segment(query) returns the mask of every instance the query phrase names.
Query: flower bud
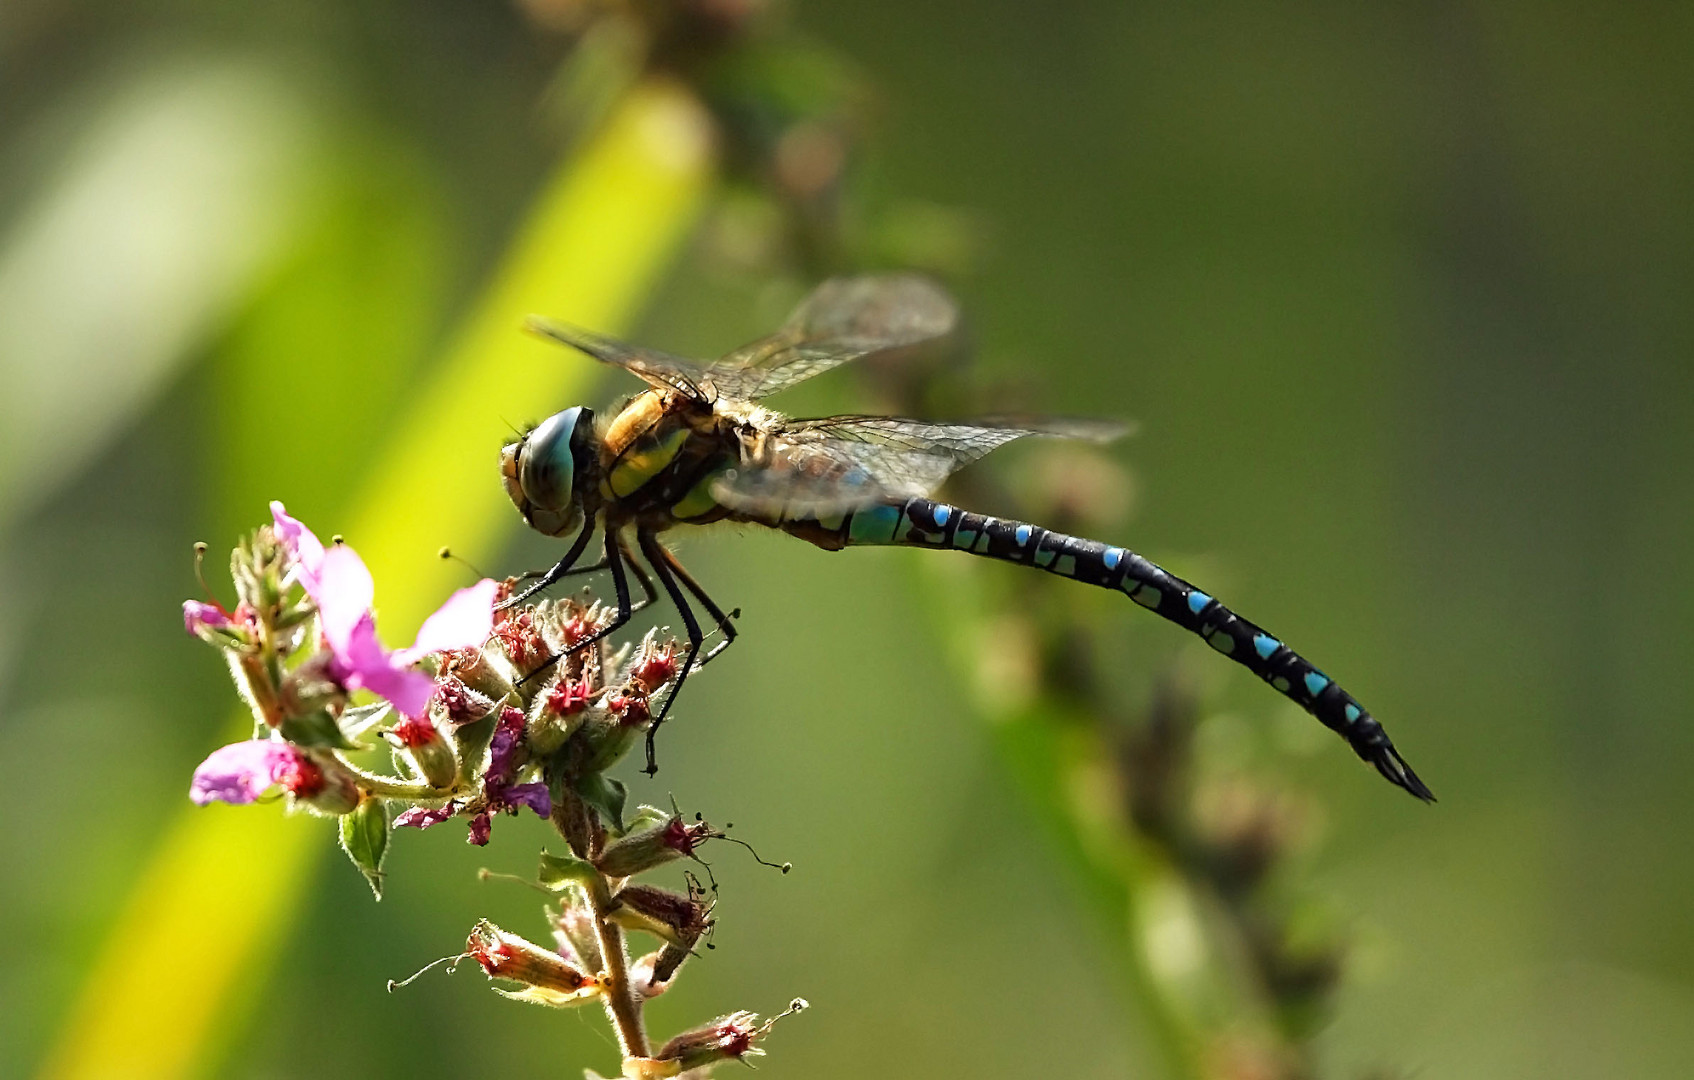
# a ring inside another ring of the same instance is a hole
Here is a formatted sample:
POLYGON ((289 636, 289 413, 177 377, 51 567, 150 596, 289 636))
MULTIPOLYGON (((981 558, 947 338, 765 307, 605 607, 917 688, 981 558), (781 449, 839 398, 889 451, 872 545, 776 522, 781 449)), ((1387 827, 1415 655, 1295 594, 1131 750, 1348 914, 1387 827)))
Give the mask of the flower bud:
POLYGON ((287 751, 277 755, 271 767, 272 780, 286 790, 294 800, 326 815, 337 816, 350 812, 360 804, 361 796, 356 777, 350 770, 331 755, 311 753, 284 743, 287 751))
POLYGON ((582 725, 585 711, 593 695, 588 680, 560 678, 545 692, 537 696, 527 731, 527 739, 537 756, 545 756, 562 746, 575 731, 582 725))
POLYGON ((209 644, 222 647, 241 646, 249 643, 248 627, 215 602, 183 601, 183 610, 185 630, 209 644))
POLYGON ((487 920, 477 922, 467 941, 466 952, 476 960, 490 978, 506 979, 523 984, 531 993, 513 995, 548 1004, 564 1004, 590 996, 599 989, 596 980, 571 965, 559 954, 503 930, 487 920))
POLYGON ((644 1000, 661 996, 669 990, 681 965, 692 953, 669 943, 660 948, 632 960, 629 969, 629 987, 644 1000))
POLYGON ((588 898, 579 886, 571 886, 567 891, 560 910, 553 920, 555 938, 562 956, 584 970, 597 972, 605 968, 594 918, 588 904, 588 898))
POLYGON ((524 609, 508 614, 493 627, 493 639, 520 677, 528 677, 552 656, 553 652, 536 627, 534 609, 524 609))
POLYGON ((647 884, 628 884, 618 891, 614 898, 620 905, 612 911, 612 918, 628 929, 648 932, 684 949, 691 948, 711 926, 710 905, 681 893, 647 884))
POLYGON ((486 715, 495 703, 512 692, 512 683, 505 672, 479 648, 460 648, 455 652, 447 653, 447 662, 442 667, 442 682, 450 675, 463 686, 477 693, 468 701, 474 707, 486 701, 486 705, 474 714, 452 714, 452 723, 469 723, 486 715))
POLYGON ((404 751, 418 772, 432 787, 445 789, 452 784, 457 774, 458 766, 452 748, 428 717, 403 717, 391 730, 390 739, 404 751))
MULTIPOLYGON (((496 700, 467 683, 462 676, 467 675, 466 668, 454 662, 449 665, 450 674, 444 674, 437 679, 434 694, 434 703, 438 705, 442 719, 456 727, 466 725, 483 719, 495 708, 496 700)), ((492 673, 492 668, 482 660, 480 654, 475 654, 479 663, 469 674, 492 673)))
POLYGON ((585 712, 575 740, 584 750, 577 771, 585 774, 605 771, 624 757, 639 740, 641 732, 638 727, 625 726, 619 717, 610 711, 610 699, 592 708, 585 712))
POLYGON ((684 856, 692 855, 696 847, 714 834, 708 824, 702 821, 689 826, 679 817, 672 817, 669 821, 657 827, 628 834, 606 846, 594 863, 608 877, 622 878, 641 873, 684 856))
POLYGON ((629 680, 647 695, 653 694, 677 676, 679 665, 675 639, 667 641, 663 646, 656 645, 655 634, 650 633, 642 643, 640 651, 628 671, 629 680))
POLYGON ((661 995, 669 989, 672 979, 684 960, 690 955, 688 951, 668 944, 659 950, 648 953, 631 962, 629 972, 630 986, 645 999, 651 999, 661 995))
POLYGON ((756 1014, 743 1011, 721 1017, 706 1025, 678 1035, 661 1047, 656 1056, 660 1060, 677 1062, 683 1072, 731 1059, 741 1059, 750 1055, 762 1055, 763 1051, 754 1046, 755 1041, 766 1035, 778 1019, 809 1007, 805 1000, 796 998, 786 1011, 761 1025, 756 1014))

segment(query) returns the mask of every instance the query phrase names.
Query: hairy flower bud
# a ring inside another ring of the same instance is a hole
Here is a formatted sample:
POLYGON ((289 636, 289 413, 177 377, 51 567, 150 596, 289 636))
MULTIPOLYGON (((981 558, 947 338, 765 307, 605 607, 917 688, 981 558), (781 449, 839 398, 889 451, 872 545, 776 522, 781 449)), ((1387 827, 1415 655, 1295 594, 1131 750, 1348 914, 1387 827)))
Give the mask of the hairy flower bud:
POLYGON ((594 918, 587 896, 580 887, 573 885, 567 890, 562 907, 553 919, 554 933, 561 955, 584 970, 597 972, 605 968, 594 918))
POLYGON ((538 695, 528 724, 527 738, 536 754, 543 756, 550 754, 565 743, 583 723, 584 714, 593 695, 592 689, 587 679, 574 680, 560 677, 543 693, 538 695))
POLYGON ((473 688, 459 677, 464 669, 454 666, 455 674, 445 674, 436 680, 433 703, 438 707, 440 718, 456 727, 476 722, 486 717, 495 707, 496 700, 473 688))
POLYGON ((678 1035, 661 1047, 656 1056, 660 1060, 677 1062, 682 1073, 722 1061, 764 1054, 753 1044, 768 1033, 775 1022, 785 1016, 802 1011, 809 1006, 804 999, 796 998, 786 1011, 761 1025, 756 1014, 744 1011, 721 1017, 706 1025, 678 1035))
POLYGON ((689 826, 679 817, 673 817, 661 825, 629 834, 606 846, 594 863, 608 877, 623 878, 644 872, 684 856, 691 856, 698 845, 714 835, 710 826, 701 820, 689 826))
POLYGON ((711 926, 710 905, 687 895, 656 886, 636 883, 624 886, 613 898, 620 904, 612 913, 612 918, 628 929, 645 931, 684 949, 692 948, 711 926))
POLYGON ((479 719, 492 709, 495 702, 506 697, 514 689, 504 670, 482 649, 463 649, 448 653, 438 683, 438 693, 449 692, 443 689, 452 680, 456 680, 459 687, 472 691, 474 695, 461 702, 448 699, 449 708, 462 708, 469 711, 452 713, 453 723, 467 723, 479 719))
POLYGON ((337 816, 350 812, 360 804, 361 796, 356 777, 346 766, 327 753, 311 753, 289 746, 292 752, 278 757, 272 768, 272 779, 295 800, 323 814, 337 816))
POLYGON ((527 992, 510 995, 547 1004, 564 1004, 590 996, 599 989, 596 980, 571 965, 559 954, 501 929, 486 919, 476 924, 467 941, 466 953, 476 960, 490 978, 506 979, 523 984, 527 992))
POLYGON ((427 717, 404 717, 391 729, 390 738, 405 753, 421 776, 435 788, 446 788, 451 785, 457 774, 458 766, 453 749, 427 717))

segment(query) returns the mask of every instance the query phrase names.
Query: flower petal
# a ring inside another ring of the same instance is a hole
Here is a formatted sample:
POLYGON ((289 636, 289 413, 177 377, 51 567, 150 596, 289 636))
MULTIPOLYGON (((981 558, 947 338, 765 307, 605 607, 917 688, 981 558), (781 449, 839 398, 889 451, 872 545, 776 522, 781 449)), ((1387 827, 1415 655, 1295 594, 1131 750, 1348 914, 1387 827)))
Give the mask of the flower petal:
POLYGON ((358 684, 380 695, 393 703, 397 711, 408 717, 419 717, 425 715, 429 700, 434 691, 434 682, 427 674, 409 668, 384 665, 379 668, 360 669, 356 674, 358 684))
POLYGON ((303 523, 289 516, 280 500, 269 504, 273 515, 274 526, 280 540, 294 557, 298 565, 298 576, 308 593, 316 598, 315 591, 325 553, 323 546, 316 536, 303 523))
MULTIPOLYGON (((375 589, 371 575, 356 552, 344 545, 337 545, 323 556, 316 592, 307 587, 317 607, 324 638, 338 658, 344 659, 357 626, 362 621, 368 622, 375 589)), ((374 642, 374 622, 370 634, 374 642)))
POLYGON ((224 746, 212 752, 195 771, 191 784, 190 799, 202 807, 216 800, 232 804, 248 804, 257 799, 273 782, 273 771, 277 763, 289 759, 288 749, 283 744, 264 740, 250 740, 224 746))
POLYGON ((456 812, 456 803, 450 802, 439 808, 412 807, 403 812, 395 818, 393 824, 398 827, 408 827, 427 828, 450 819, 456 812))
POLYGON ((484 579, 471 586, 458 590, 433 614, 421 625, 414 646, 397 650, 394 655, 408 664, 429 653, 478 646, 484 643, 492 632, 494 600, 499 584, 491 579, 484 579))
POLYGON ((191 600, 183 602, 183 611, 185 627, 188 633, 198 635, 202 629, 216 629, 231 625, 232 620, 227 612, 218 604, 191 600))
POLYGON ((543 818, 550 816, 552 806, 547 784, 538 782, 515 785, 502 788, 499 793, 500 800, 506 807, 528 806, 543 818))

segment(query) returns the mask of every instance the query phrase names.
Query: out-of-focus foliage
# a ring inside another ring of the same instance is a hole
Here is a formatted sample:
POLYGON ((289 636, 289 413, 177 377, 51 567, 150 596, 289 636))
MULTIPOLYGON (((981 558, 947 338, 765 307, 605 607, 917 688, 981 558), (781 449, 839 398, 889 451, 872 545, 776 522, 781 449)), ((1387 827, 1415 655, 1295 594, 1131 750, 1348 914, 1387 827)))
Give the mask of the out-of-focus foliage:
MULTIPOLYGON (((853 176, 888 260, 962 267, 981 380, 1021 385, 1020 406, 1133 416, 1134 511, 1117 539, 1190 575, 1306 650, 1369 702, 1444 801, 1427 809, 1398 798, 1306 719, 1206 654, 1191 657, 1209 697, 1200 754, 1307 790, 1328 831, 1301 871, 1351 937, 1351 963, 1319 1053, 1333 1076, 1390 1066, 1442 1076, 1682 1077, 1694 1049, 1694 931, 1689 930, 1690 645, 1694 286, 1688 22, 1668 9, 1496 4, 1268 11, 1248 3, 1147 10, 1111 3, 954 5, 797 4, 798 26, 859 65, 871 148, 853 176)), ((560 37, 517 7, 466 5, 22 3, 0 16, 0 762, 13 780, 0 854, 0 1074, 32 1072, 58 1037, 115 917, 227 714, 221 677, 178 623, 193 539, 227 541, 272 498, 364 528, 346 497, 451 342, 559 157, 560 37), (300 403, 295 432, 325 446, 307 467, 250 446, 273 375, 300 403)), ((736 912, 666 1018, 801 991, 817 1008, 785 1029, 775 1076, 1152 1074, 1148 1035, 1114 962, 1123 936, 1081 900, 996 759, 938 639, 917 552, 822 553, 779 537, 726 533, 684 541, 693 570, 744 612, 745 638, 667 726, 662 785, 733 775, 718 817, 797 864, 780 883, 731 868, 736 912)), ((396 842, 381 906, 350 870, 321 874, 219 1058, 234 1076, 481 1074, 515 1056, 565 1075, 608 1050, 588 1028, 440 977, 385 996, 381 981, 456 947, 467 912, 531 920, 534 898, 473 879, 483 857, 441 830, 396 842)), ((718 205, 693 252, 650 304, 640 340, 706 356, 768 329, 794 293, 753 272, 764 211, 737 194, 718 205)), ((1126 640, 1110 673, 1132 695, 1190 644, 1123 604, 1126 640)), ((869 404, 845 375, 775 403, 804 413, 869 404)), ((190 951, 153 958, 142 985, 193 989, 205 959, 190 951)), ((501 386, 514 425, 576 402, 501 386)), ((486 443, 489 514, 499 514, 494 431, 452 433, 453 446, 486 443)), ((539 566, 556 550, 526 537, 484 570, 539 566)), ((403 559, 468 538, 431 524, 403 559)), ((577 359, 537 350, 551 377, 577 359)))

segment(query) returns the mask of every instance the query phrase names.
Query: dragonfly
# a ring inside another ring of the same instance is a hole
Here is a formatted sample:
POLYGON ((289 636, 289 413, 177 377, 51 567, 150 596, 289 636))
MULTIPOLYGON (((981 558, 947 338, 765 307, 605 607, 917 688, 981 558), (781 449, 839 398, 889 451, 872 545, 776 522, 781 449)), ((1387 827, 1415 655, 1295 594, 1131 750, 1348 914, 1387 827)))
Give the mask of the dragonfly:
POLYGON ((707 660, 736 640, 735 611, 726 614, 660 539, 670 529, 729 521, 774 528, 830 551, 872 544, 950 550, 1022 565, 1115 592, 1204 639, 1213 649, 1245 667, 1338 734, 1386 779, 1422 800, 1435 798, 1398 752, 1384 729, 1351 694, 1279 639, 1202 590, 1127 548, 955 507, 931 498, 949 475, 1008 442, 1033 435, 1101 439, 1118 434, 1119 425, 1074 419, 955 423, 870 415, 788 418, 759 404, 762 399, 850 361, 904 350, 951 334, 958 309, 942 287, 921 275, 892 274, 835 278, 820 284, 777 331, 711 362, 696 362, 546 319, 529 319, 529 329, 639 377, 648 387, 604 419, 581 405, 555 413, 503 447, 501 467, 505 489, 528 525, 549 536, 573 538, 559 562, 507 604, 517 604, 574 573, 609 571, 618 607, 610 621, 572 648, 585 648, 627 623, 635 610, 627 577, 633 572, 651 604, 655 595, 642 563, 656 576, 685 627, 688 645, 674 685, 647 733, 647 773, 655 772, 654 737, 706 643, 695 601, 724 635, 707 660), (599 562, 578 567, 596 534, 603 537, 599 562))

